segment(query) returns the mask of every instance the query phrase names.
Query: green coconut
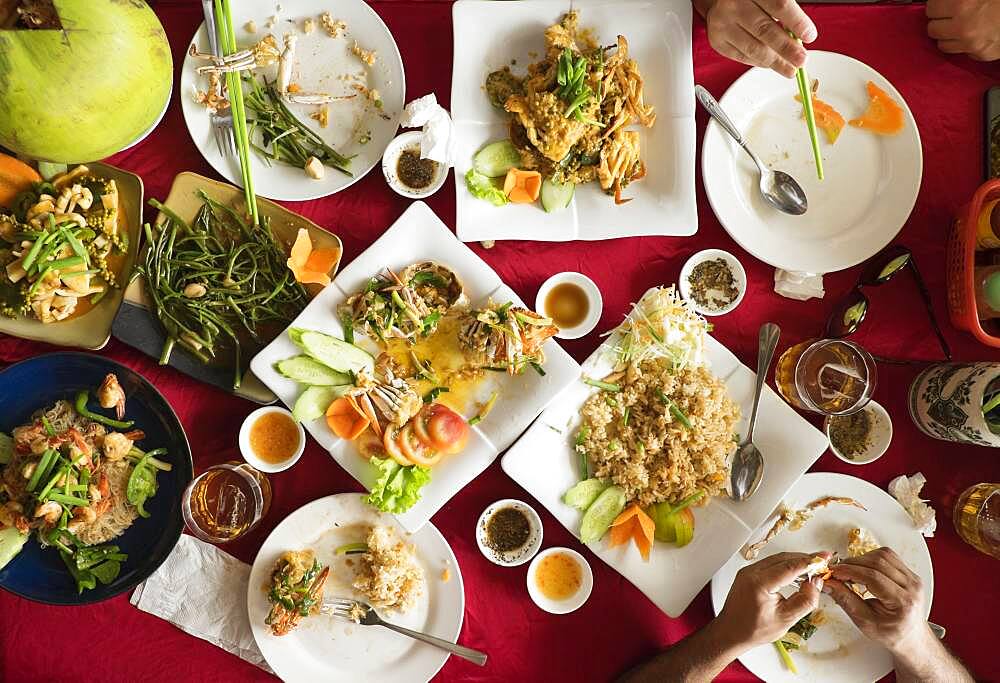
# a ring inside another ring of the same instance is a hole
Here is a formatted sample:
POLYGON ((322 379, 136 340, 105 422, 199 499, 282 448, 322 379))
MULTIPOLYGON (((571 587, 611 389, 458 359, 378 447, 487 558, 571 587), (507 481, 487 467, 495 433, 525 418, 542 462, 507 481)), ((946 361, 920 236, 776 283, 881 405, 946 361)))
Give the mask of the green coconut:
POLYGON ((102 159, 133 144, 155 124, 167 105, 172 85, 172 59, 166 35, 154 12, 141 0, 0 0, 0 145, 23 157, 53 162, 72 163, 102 159))

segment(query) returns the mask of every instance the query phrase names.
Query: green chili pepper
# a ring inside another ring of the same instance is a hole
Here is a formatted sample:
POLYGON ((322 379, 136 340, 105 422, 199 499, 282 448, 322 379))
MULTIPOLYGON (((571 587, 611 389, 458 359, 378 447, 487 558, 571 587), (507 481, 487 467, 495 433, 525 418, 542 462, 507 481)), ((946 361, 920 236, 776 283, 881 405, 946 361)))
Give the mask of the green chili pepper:
POLYGON ((87 402, 90 394, 85 390, 78 392, 76 399, 75 406, 77 413, 86 418, 110 427, 121 430, 128 430, 134 425, 134 421, 121 421, 109 418, 99 414, 91 412, 87 407, 87 402))

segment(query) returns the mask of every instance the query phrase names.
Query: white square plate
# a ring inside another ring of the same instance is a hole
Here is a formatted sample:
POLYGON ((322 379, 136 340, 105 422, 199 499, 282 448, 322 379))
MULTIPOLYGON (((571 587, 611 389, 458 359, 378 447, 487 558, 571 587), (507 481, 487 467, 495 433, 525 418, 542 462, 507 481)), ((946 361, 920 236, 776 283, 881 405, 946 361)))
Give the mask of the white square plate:
MULTIPOLYGON (((490 267, 458 240, 426 205, 419 201, 413 203, 377 241, 340 272, 333 283, 316 296, 291 325, 342 337, 343 331, 335 310, 349 295, 364 286, 368 279, 387 266, 397 271, 414 262, 429 260, 441 262, 457 273, 473 306, 477 306, 492 298, 497 301, 512 301, 518 306, 525 305, 490 267)), ((475 400, 485 401, 494 390, 500 392, 497 404, 486 419, 472 428, 469 442, 462 454, 447 457, 433 469, 431 482, 422 489, 419 502, 397 518, 408 532, 416 532, 451 498, 492 463, 500 452, 507 449, 549 403, 579 376, 580 366, 552 339, 545 344, 544 377, 532 371, 514 377, 494 372, 477 387, 475 400)), ((301 352, 284 332, 252 359, 251 369, 290 409, 301 392, 299 385, 275 372, 274 363, 301 352)), ((323 418, 304 425, 320 445, 328 450, 339 464, 368 489, 375 482, 375 471, 350 445, 334 435, 323 418)))
MULTIPOLYGON (((790 408, 769 386, 762 394, 754 440, 765 457, 765 475, 760 487, 750 500, 739 504, 725 497, 716 497, 706 506, 695 509, 696 526, 693 542, 682 548, 655 542, 648 562, 644 562, 630 545, 609 549, 604 539, 588 546, 593 552, 637 587, 671 618, 680 615, 701 589, 765 520, 792 486, 828 447, 826 436, 790 408)), ((578 380, 566 389, 504 457, 501 467, 554 515, 573 535, 578 535, 582 513, 562 502, 563 493, 579 480, 579 460, 571 444, 580 421, 579 409, 594 390, 578 380)), ((731 398, 742 407, 741 434, 745 433, 754 391, 755 374, 720 343, 709 336, 706 351, 712 372, 725 382, 731 398)), ((584 362, 581 372, 596 378, 608 374, 612 365, 604 358, 601 347, 584 362)))
POLYGON ((642 154, 648 176, 628 188, 629 203, 619 206, 594 183, 579 187, 570 206, 561 212, 547 213, 536 204, 497 207, 468 193, 464 178, 476 151, 488 142, 507 138, 507 116, 491 107, 483 87, 486 74, 516 60, 515 73, 520 73, 544 51, 543 29, 557 21, 571 6, 563 0, 524 0, 517 2, 458 0, 453 8, 454 52, 451 105, 456 128, 455 173, 457 204, 457 233, 461 240, 518 239, 550 241, 595 240, 629 236, 656 235, 687 236, 697 232, 697 216, 694 173, 695 134, 691 32, 692 10, 689 0, 577 0, 572 6, 580 11, 580 27, 592 29, 603 45, 614 44, 618 33, 625 36, 643 74, 645 101, 656 108, 657 120, 651 129, 640 128, 642 154))

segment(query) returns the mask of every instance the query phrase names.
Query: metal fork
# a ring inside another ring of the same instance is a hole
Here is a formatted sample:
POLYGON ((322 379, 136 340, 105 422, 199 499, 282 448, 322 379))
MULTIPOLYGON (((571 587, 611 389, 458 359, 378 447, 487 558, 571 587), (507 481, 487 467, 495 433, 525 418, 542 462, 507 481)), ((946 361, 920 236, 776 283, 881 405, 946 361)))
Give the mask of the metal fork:
MULTIPOLYGON (((210 114, 210 122, 219 151, 223 157, 238 155, 235 140, 232 111, 231 106, 223 115, 216 112, 210 114)), ((204 19, 211 53, 219 58, 224 56, 218 44, 213 0, 202 0, 204 19)), ((220 87, 225 94, 225 80, 220 87)))
POLYGON ((327 598, 321 606, 321 612, 330 614, 339 619, 367 626, 382 626, 452 653, 480 666, 484 666, 487 659, 487 654, 442 639, 386 622, 382 619, 370 605, 356 600, 343 598, 327 598), (352 613, 360 610, 359 618, 355 618, 352 613))

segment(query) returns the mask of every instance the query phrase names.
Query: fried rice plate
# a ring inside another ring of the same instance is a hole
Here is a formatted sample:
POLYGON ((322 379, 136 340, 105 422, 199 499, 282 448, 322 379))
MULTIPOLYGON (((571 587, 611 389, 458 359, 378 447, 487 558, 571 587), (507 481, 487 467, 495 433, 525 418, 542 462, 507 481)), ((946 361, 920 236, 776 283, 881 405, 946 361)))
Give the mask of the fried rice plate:
POLYGON ((595 477, 609 480, 624 490, 629 500, 645 505, 665 501, 675 503, 699 491, 704 491, 703 502, 723 491, 728 473, 728 458, 735 448, 734 436, 740 417, 740 409, 729 397, 724 383, 703 367, 689 367, 675 371, 668 360, 654 359, 630 366, 618 383, 621 387, 620 393, 598 392, 586 401, 581 411, 585 425, 577 449, 589 456, 595 477), (690 430, 670 408, 664 397, 674 404, 690 423, 690 430))

